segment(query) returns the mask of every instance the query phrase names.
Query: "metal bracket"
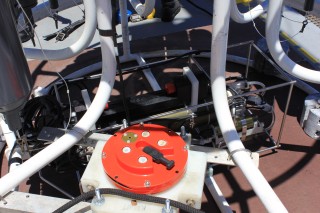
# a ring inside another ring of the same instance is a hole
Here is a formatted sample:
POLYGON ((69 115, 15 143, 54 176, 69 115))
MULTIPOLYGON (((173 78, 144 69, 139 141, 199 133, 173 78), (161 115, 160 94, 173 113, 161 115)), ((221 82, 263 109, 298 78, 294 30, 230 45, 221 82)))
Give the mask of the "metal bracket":
POLYGON ((236 165, 232 159, 232 155, 239 151, 245 151, 243 150, 250 152, 250 155, 254 163, 258 168, 259 164, 259 153, 255 152, 252 152, 249 150, 244 149, 244 150, 239 149, 229 153, 228 150, 224 149, 213 148, 200 146, 196 146, 192 145, 191 147, 190 145, 190 150, 202 152, 206 153, 207 157, 207 163, 217 164, 231 166, 236 166, 236 165))

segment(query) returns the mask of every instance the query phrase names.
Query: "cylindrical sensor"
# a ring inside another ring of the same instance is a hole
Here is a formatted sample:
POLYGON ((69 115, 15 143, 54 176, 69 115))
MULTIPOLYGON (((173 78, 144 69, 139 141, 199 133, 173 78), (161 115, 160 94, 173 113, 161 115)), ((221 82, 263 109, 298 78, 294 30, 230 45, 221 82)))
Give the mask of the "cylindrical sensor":
POLYGON ((32 83, 30 72, 16 29, 11 8, 10 7, 10 0, 2 0, 0 3, 0 26, 1 30, 0 37, 0 104, 0 113, 4 114, 5 119, 11 130, 17 130, 21 128, 21 124, 19 121, 19 113, 22 108, 29 97, 32 87, 32 83))

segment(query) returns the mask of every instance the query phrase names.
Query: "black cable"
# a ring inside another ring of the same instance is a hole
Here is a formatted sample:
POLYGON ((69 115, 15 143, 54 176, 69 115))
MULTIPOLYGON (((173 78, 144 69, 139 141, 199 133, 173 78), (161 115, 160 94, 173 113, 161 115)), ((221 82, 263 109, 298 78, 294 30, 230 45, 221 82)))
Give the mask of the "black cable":
POLYGON ((132 73, 137 71, 141 71, 145 69, 147 69, 158 66, 170 63, 179 59, 192 55, 198 55, 204 52, 210 52, 210 50, 194 50, 196 51, 191 51, 175 57, 168 59, 162 60, 155 62, 148 63, 142 66, 138 66, 132 67, 123 71, 123 74, 127 74, 132 73))
MULTIPOLYGON (((191 55, 198 55, 202 53, 211 52, 210 50, 194 50, 196 51, 191 51, 178 56, 173 57, 168 59, 158 61, 150 63, 146 63, 145 65, 141 65, 125 69, 122 69, 122 75, 123 75, 136 72, 137 71, 142 71, 142 70, 155 67, 171 63, 179 59, 187 57, 191 55)), ((79 79, 82 80, 90 80, 90 76, 83 76, 84 79, 79 79)), ((45 87, 46 88, 53 84, 57 82, 59 80, 56 80, 54 81, 45 87)), ((115 74, 117 75, 117 76, 121 74, 119 73, 115 74)), ((66 80, 67 82, 69 81, 67 80, 66 80)), ((51 90, 50 93, 52 90, 51 88, 51 90)))
POLYGON ((283 15, 282 16, 281 14, 282 18, 284 18, 290 21, 297 23, 301 23, 302 25, 303 21, 297 21, 289 18, 283 15))
MULTIPOLYGON (((100 191, 101 194, 106 194, 119 196, 132 199, 161 204, 165 205, 166 200, 165 198, 157 197, 149 195, 141 194, 137 194, 117 189, 105 188, 101 188, 100 191)), ((80 202, 93 198, 95 195, 95 191, 93 190, 79 196, 65 204, 53 212, 54 213, 61 213, 67 210, 80 202)), ((202 211, 194 208, 183 203, 172 200, 170 200, 170 205, 177 208, 185 211, 191 213, 205 213, 202 211)))
POLYGON ((32 99, 27 102, 22 112, 22 116, 24 120, 23 125, 23 129, 26 134, 32 134, 36 138, 41 129, 45 126, 56 127, 61 127, 63 120, 62 110, 59 104, 54 97, 50 96, 41 96, 32 99))
POLYGON ((10 153, 8 157, 8 174, 10 171, 10 166, 12 162, 12 158, 14 151, 18 144, 16 139, 16 141, 15 140, 14 144, 11 150, 10 149, 10 153))
MULTIPOLYGON (((5 150, 5 148, 4 146, 2 150, 0 150, 0 178, 2 177, 1 170, 2 172, 2 167, 3 163, 2 165, 3 162, 5 150)), ((6 143, 2 141, 1 141, 0 143, 6 143)))
POLYGON ((211 17, 213 16, 213 14, 207 10, 199 6, 191 0, 186 0, 186 1, 196 8, 207 14, 211 17))

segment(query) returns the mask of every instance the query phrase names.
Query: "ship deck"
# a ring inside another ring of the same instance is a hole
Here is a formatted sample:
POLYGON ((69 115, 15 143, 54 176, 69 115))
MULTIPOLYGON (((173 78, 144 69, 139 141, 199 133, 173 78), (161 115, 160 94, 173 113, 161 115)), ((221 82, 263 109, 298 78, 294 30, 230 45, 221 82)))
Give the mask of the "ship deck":
MULTIPOLYGON (((320 146, 319 142, 307 136, 301 128, 299 122, 305 98, 307 94, 297 88, 294 88, 288 110, 280 143, 282 147, 260 153, 259 168, 283 203, 290 212, 319 212, 320 183, 319 179, 320 175, 320 146)), ((212 25, 206 24, 201 26, 175 30, 163 35, 152 35, 142 39, 137 38, 131 42, 131 49, 133 53, 140 52, 148 52, 162 50, 199 50, 210 49, 212 25)), ((214 166, 214 177, 223 194, 234 212, 265 212, 265 209, 239 169, 238 167, 214 166)), ((59 72, 64 76, 75 71, 80 68, 101 60, 100 47, 93 47, 75 57, 62 61, 50 62, 34 60, 28 62, 35 86, 45 86, 57 78, 55 72, 59 72)), ((288 91, 288 87, 267 92, 268 97, 273 100, 273 104, 276 116, 275 123, 269 134, 277 140, 285 108, 288 91)), ((55 173, 49 166, 43 169, 43 175, 76 197, 80 193, 75 172, 60 174, 55 173)), ((251 23, 241 25, 231 21, 230 23, 229 44, 235 44, 252 40, 256 43, 261 37, 253 27, 251 23)), ((20 186, 21 191, 51 196, 64 197, 63 195, 44 182, 36 174, 20 186)), ((125 88, 128 92, 126 96, 144 93, 151 90, 150 86, 140 73, 134 73, 124 77, 125 88)), ((153 72, 162 87, 166 82, 165 78, 172 72, 181 72, 181 66, 186 62, 178 61, 167 65, 154 68, 153 72)), ((254 151, 270 147, 270 143, 264 135, 254 138, 244 145, 254 151)), ((275 77, 257 73, 254 69, 250 69, 249 74, 250 78, 264 82, 268 85, 284 82, 275 77)), ((207 188, 204 187, 202 210, 209 212, 219 212, 207 188)), ((228 62, 226 68, 229 75, 245 72, 245 66, 228 62)), ((232 54, 243 57, 247 57, 247 50, 239 49, 230 50, 232 54)), ((209 71, 210 59, 198 59, 205 70, 209 71)), ((7 173, 7 163, 5 157, 2 162, 1 177, 7 173)), ((263 23, 257 20, 257 28, 263 33, 263 23)), ((300 57, 296 55, 291 55, 299 61, 300 57)), ((114 92, 114 97, 119 96, 118 92, 114 92)), ((116 88, 120 83, 116 82, 116 88)), ((161 23, 164 27, 166 24, 161 23)))

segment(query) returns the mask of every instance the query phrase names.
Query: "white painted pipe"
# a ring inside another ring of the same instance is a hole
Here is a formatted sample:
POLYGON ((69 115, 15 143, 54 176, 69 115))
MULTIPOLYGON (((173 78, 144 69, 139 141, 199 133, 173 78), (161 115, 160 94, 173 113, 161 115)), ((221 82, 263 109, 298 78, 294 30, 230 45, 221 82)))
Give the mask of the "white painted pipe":
MULTIPOLYGON (((127 61, 136 60, 140 66, 146 64, 145 60, 138 54, 131 54, 130 45, 129 31, 127 13, 127 4, 126 0, 120 0, 119 3, 121 18, 121 22, 123 50, 123 54, 120 58, 121 61, 127 61)), ((161 89, 153 74, 150 69, 144 69, 143 72, 153 90, 156 91, 161 90, 161 89)), ((154 0, 148 0, 150 1, 146 1, 143 7, 148 7, 149 4, 153 2, 153 7, 154 5, 154 0)), ((133 3, 134 8, 136 6, 134 4, 141 5, 140 1, 132 0, 131 1, 130 1, 132 5, 133 3)))
POLYGON ((318 71, 309 69, 299 65, 293 61, 287 56, 282 47, 279 38, 279 34, 281 18, 281 13, 283 2, 283 0, 270 0, 269 6, 266 23, 266 38, 268 47, 271 54, 273 58, 280 67, 287 72, 292 75, 298 78, 309 82, 316 83, 320 83, 320 72, 318 71))
POLYGON ((129 60, 129 59, 133 57, 131 55, 130 44, 129 29, 128 25, 127 8, 127 0, 120 0, 119 3, 121 23, 122 35, 123 56, 121 56, 129 60))
MULTIPOLYGON (((10 152, 14 145, 16 141, 16 137, 14 133, 14 132, 11 131, 8 126, 4 119, 0 117, 0 124, 2 131, 3 134, 6 141, 7 146, 7 150, 9 150, 9 152, 10 152)), ((4 154, 8 157, 7 153, 4 154)))
MULTIPOLYGON (((144 69, 143 72, 150 85, 153 90, 153 91, 157 91, 161 90, 161 88, 152 72, 150 68, 146 68, 148 69, 144 69)), ((136 60, 139 65, 145 65, 146 63, 145 59, 139 54, 133 54, 133 56, 134 56, 136 60)))
MULTIPOLYGON (((191 84, 191 101, 190 106, 194 106, 198 105, 199 86, 199 82, 197 78, 194 74, 192 70, 188 67, 183 67, 183 73, 189 80, 191 84)), ((198 110, 196 109, 195 109, 194 112, 198 110)))
POLYGON ((220 128, 230 153, 233 160, 243 173, 257 195, 268 212, 288 212, 284 206, 259 170, 257 169, 248 153, 240 140, 230 113, 227 97, 225 77, 227 43, 229 27, 230 9, 230 4, 232 0, 226 0, 224 1, 214 1, 213 22, 211 54, 210 72, 211 74, 212 94, 215 111, 220 128))
POLYGON ((86 10, 85 19, 85 23, 83 31, 79 39, 75 43, 68 47, 61 49, 44 49, 44 50, 33 48, 24 48, 25 55, 28 59, 51 60, 61 60, 69 58, 75 56, 80 53, 86 48, 88 47, 93 38, 96 31, 96 6, 93 0, 84 0, 85 12, 86 10))
POLYGON ((147 17, 153 10, 155 6, 155 0, 145 0, 145 3, 143 4, 138 0, 129 0, 132 6, 139 15, 143 17, 147 17))
MULTIPOLYGON (((20 165, 17 169, 4 176, 0 180, 0 196, 3 196, 13 188, 25 179, 29 177, 55 159, 74 145, 84 136, 93 124, 97 121, 104 109, 106 104, 109 99, 114 83, 116 68, 115 51, 112 37, 100 37, 102 56, 102 60, 103 66, 102 75, 98 90, 94 99, 90 107, 78 123, 68 132, 56 141, 41 151, 24 163, 20 165)), ((107 1, 103 0, 96 0, 98 25, 99 29, 108 30, 112 30, 111 23, 112 16, 111 5, 111 0, 107 1)))
POLYGON ((206 177, 205 179, 205 183, 210 193, 214 199, 218 207, 221 212, 222 213, 233 213, 233 212, 225 198, 222 193, 219 187, 213 177, 212 176, 210 177, 206 177))
MULTIPOLYGON (((179 56, 191 51, 189 50, 162 50, 160 51, 156 51, 150 52, 140 53, 140 56, 145 59, 163 57, 172 57, 179 56)), ((89 74, 102 68, 102 62, 97 62, 97 63, 90 65, 79 70, 66 76, 65 79, 72 79, 81 77, 89 74)), ((320 92, 303 81, 293 76, 290 76, 294 80, 298 82, 294 85, 303 91, 308 94, 314 94, 320 92)), ((235 63, 246 66, 248 59, 234 55, 227 54, 227 61, 235 63)), ((123 63, 134 61, 136 61, 136 57, 130 53, 129 57, 120 56, 120 62, 123 63)), ((44 95, 50 91, 52 86, 48 86, 47 88, 41 88, 39 94, 44 95)), ((200 54, 193 57, 200 58, 210 58, 210 53, 200 54)), ((283 80, 288 81, 287 73, 283 72, 285 76, 281 75, 277 75, 277 77, 283 80)), ((253 67, 253 60, 250 60, 249 67, 253 67)))
POLYGON ((268 2, 266 1, 259 4, 253 8, 249 11, 245 13, 241 13, 238 8, 236 1, 237 0, 232 0, 231 3, 231 17, 235 22, 240 23, 247 23, 258 17, 264 13, 266 12, 268 6, 268 2))
MULTIPOLYGON (((42 1, 42 3, 39 3, 36 7, 32 8, 33 18, 35 22, 39 21, 47 17, 53 16, 52 15, 52 13, 50 9, 50 5, 48 0, 46 1, 42 1)), ((59 9, 58 7, 59 12, 60 12, 69 8, 74 7, 77 5, 78 5, 82 4, 82 0, 58 0, 59 4, 59 9)), ((19 21, 22 21, 23 16, 19 16, 19 21)))
MULTIPOLYGON (((22 154, 21 149, 20 147, 16 147, 13 151, 12 150, 15 145, 17 139, 15 133, 10 130, 7 124, 4 119, 0 117, 0 126, 2 130, 2 132, 6 141, 7 147, 5 150, 5 155, 9 162, 10 153, 12 152, 12 156, 10 157, 14 158, 17 158, 22 159, 22 154)), ((19 162, 13 162, 15 163, 11 163, 9 169, 10 172, 17 168, 20 164, 19 162)))

